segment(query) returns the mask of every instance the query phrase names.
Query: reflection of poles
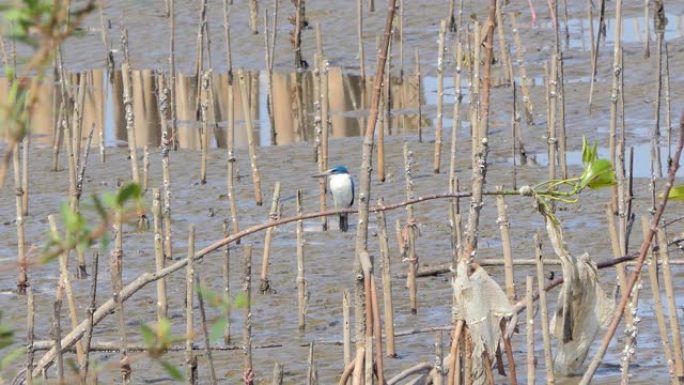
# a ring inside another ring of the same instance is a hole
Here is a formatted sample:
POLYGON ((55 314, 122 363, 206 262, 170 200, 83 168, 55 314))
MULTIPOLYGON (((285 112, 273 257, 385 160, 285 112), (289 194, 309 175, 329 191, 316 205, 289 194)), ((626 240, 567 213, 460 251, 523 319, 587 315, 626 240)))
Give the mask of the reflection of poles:
MULTIPOLYGON (((176 81, 175 58, 175 19, 174 4, 175 0, 169 0, 169 22, 170 26, 169 47, 169 55, 170 97, 170 104, 171 138, 174 150, 177 150, 178 144, 176 109, 176 81)), ((170 249, 167 249, 167 257, 170 256, 170 249)))
POLYGON ((256 144, 255 144, 252 120, 249 103, 247 95, 245 74, 243 70, 239 70, 238 74, 243 114, 245 122, 245 128, 247 136, 251 170, 252 170, 252 177, 254 185, 255 199, 256 206, 261 206, 263 204, 261 188, 261 179, 257 164, 256 144))
POLYGON ((211 75, 211 70, 207 71, 204 71, 201 77, 201 88, 200 92, 201 96, 200 111, 201 120, 202 124, 200 134, 201 132, 201 154, 200 177, 200 184, 206 184, 206 178, 208 154, 209 139, 208 124, 208 117, 207 117, 209 105, 209 100, 208 96, 209 90, 209 79, 211 75))

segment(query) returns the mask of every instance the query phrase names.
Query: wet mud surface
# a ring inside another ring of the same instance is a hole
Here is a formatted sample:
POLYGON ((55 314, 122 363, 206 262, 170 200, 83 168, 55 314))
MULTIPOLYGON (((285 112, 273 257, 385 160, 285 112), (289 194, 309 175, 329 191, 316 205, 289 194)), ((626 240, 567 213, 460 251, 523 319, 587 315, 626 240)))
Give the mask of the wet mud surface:
MULTIPOLYGON (((306 380, 308 344, 313 341, 320 384, 336 383, 342 370, 342 290, 354 288, 353 264, 356 216, 352 216, 350 233, 339 233, 333 219, 330 231, 321 231, 319 219, 305 222, 305 252, 308 306, 306 331, 297 329, 295 224, 284 225, 275 230, 271 252, 270 281, 276 292, 267 296, 257 293, 264 232, 249 236, 241 241, 253 245, 253 345, 280 345, 253 350, 257 383, 269 382, 274 361, 285 364, 285 383, 300 384, 306 380)), ((416 125, 386 137, 387 182, 381 184, 374 175, 371 198, 393 203, 405 200, 402 147, 408 141, 416 162, 414 176, 416 196, 447 192, 449 175, 432 173, 436 85, 436 43, 439 20, 446 12, 447 4, 405 2, 406 71, 412 68, 409 52, 418 47, 426 76, 419 88, 427 121, 423 125, 425 143, 417 143, 416 125)), ((301 136, 282 146, 268 146, 268 116, 263 107, 268 88, 261 85, 258 131, 264 135, 257 155, 263 180, 264 207, 254 205, 247 150, 242 148, 236 153, 240 178, 236 186, 241 229, 267 221, 268 205, 275 181, 282 182, 283 216, 295 215, 295 190, 302 189, 305 213, 318 210, 317 164, 313 161, 313 145, 301 136)), ((586 112, 591 70, 584 4, 570 2, 570 45, 564 49, 566 108, 570 174, 580 174, 582 135, 607 146, 612 56, 611 12, 607 44, 602 44, 593 113, 586 112)), ((637 216, 648 215, 651 194, 648 184, 651 130, 654 125, 655 57, 651 36, 651 58, 643 58, 643 9, 628 5, 625 12, 624 61, 625 124, 627 145, 635 147, 634 211, 637 215, 629 250, 636 251, 642 239, 637 216)), ((196 225, 198 249, 222 238, 222 223, 229 215, 226 193, 226 149, 214 148, 209 153, 208 184, 199 184, 200 153, 190 148, 171 153, 174 260, 186 257, 188 225, 196 225)), ((505 10, 523 12, 517 17, 526 47, 525 59, 531 81, 536 125, 522 128, 526 148, 537 160, 517 167, 517 186, 546 181, 546 120, 543 66, 553 50, 551 25, 545 3, 536 1, 537 22, 533 25, 524 2, 513 2, 505 10)), ((405 280, 396 276, 408 268, 399 255, 394 229, 395 221, 406 222, 404 209, 387 212, 392 264, 396 332, 450 325, 451 286, 447 275, 418 280, 418 314, 410 314, 405 280)), ((105 8, 105 16, 112 20, 111 38, 118 42, 118 22, 123 16, 128 27, 134 69, 166 68, 166 22, 161 1, 151 6, 133 0, 105 8), (147 34, 152 22, 159 27, 147 34)), ((47 239, 47 214, 57 214, 68 193, 67 171, 50 172, 52 158, 46 142, 31 149, 29 215, 26 220, 27 238, 33 258, 47 239)), ((597 261, 612 256, 603 206, 609 201, 609 190, 585 192, 577 205, 563 205, 559 214, 571 253, 578 255, 586 251, 597 261)), ((341 68, 342 73, 357 74, 356 39, 352 26, 356 7, 326 2, 306 4, 310 23, 322 23, 325 51, 332 66, 341 68)), ((14 190, 7 185, 0 193, 0 260, 7 269, 0 269, 0 304, 4 321, 17 326, 20 340, 26 316, 25 298, 12 293, 15 285, 16 232, 14 222, 14 190)), ((638 308, 639 326, 637 354, 633 361, 631 384, 667 383, 668 373, 659 338, 648 280, 643 278, 638 308)), ((497 185, 512 188, 510 123, 512 90, 503 86, 493 89, 487 191, 497 185)), ((416 248, 423 267, 446 262, 451 258, 450 232, 446 200, 436 200, 414 206, 420 232, 416 248)), ((131 179, 127 151, 109 136, 107 163, 101 163, 94 148, 85 174, 84 207, 89 195, 116 190, 117 183, 131 179)), ((684 104, 684 34, 682 30, 684 7, 667 3, 669 19, 665 38, 669 45, 673 127, 684 104)), ((532 235, 544 225, 528 197, 507 197, 514 259, 534 257, 532 235)), ((233 13, 234 66, 263 71, 263 34, 251 35, 248 30, 246 4, 240 4, 233 13)), ((49 326, 58 273, 55 263, 31 269, 30 282, 36 296, 36 339, 49 339, 49 326)), ((138 233, 130 223, 124 232, 124 283, 154 269, 153 232, 138 233)), ((434 361, 434 331, 396 337, 398 357, 384 360, 388 377, 417 363, 434 361)), ((88 20, 86 36, 68 43, 64 53, 67 67, 74 72, 100 68, 104 58, 96 17, 88 20)), ((178 70, 188 72, 193 68, 198 7, 177 4, 178 70)), ((125 303, 129 340, 141 342, 139 324, 155 321, 155 286, 150 284, 125 303)), ((494 198, 487 197, 482 215, 478 258, 500 258, 502 254, 494 198)), ((352 128, 330 141, 330 165, 343 164, 356 176, 360 166, 361 140, 352 128)), ((185 273, 179 271, 168 278, 169 310, 175 334, 184 334, 185 273)), ((614 384, 620 379, 619 362, 624 339, 620 328, 593 383, 614 384)), ((213 354, 221 383, 240 383, 243 354, 240 350, 213 354)), ((285 17, 293 11, 290 2, 281 4, 281 29, 276 51, 276 69, 288 74, 292 56, 285 17)), ((133 364, 133 383, 165 383, 169 379, 161 367, 139 354, 133 364)), ((204 282, 219 291, 224 253, 216 251, 195 265, 204 282)), ((224 71, 220 2, 210 2, 214 65, 217 74, 224 71)), ((462 187, 470 183, 469 127, 465 122, 458 132, 457 167, 462 187)), ((373 47, 384 20, 384 2, 366 20, 366 58, 371 69, 373 47)), ((117 381, 118 353, 93 353, 93 359, 106 365, 101 377, 102 384, 117 381)), ((231 292, 239 292, 242 246, 230 245, 231 292)), ((107 253, 101 255, 98 304, 109 298, 111 292, 107 253)), ((109 316, 95 328, 95 340, 117 341, 115 317, 109 316)), ((454 91, 450 74, 445 79, 445 138, 449 138, 454 91)), ((683 318, 684 271, 680 265, 672 265, 679 315, 683 318)), ((89 280, 72 280, 81 317, 86 313, 89 280)), ((519 377, 524 383, 525 335, 516 335, 513 342, 519 377)), ((161 159, 157 148, 151 148, 150 187, 161 185, 161 159)), ((534 266, 515 266, 517 297, 523 298, 525 276, 534 274, 534 266)), ((241 346, 242 309, 234 309, 232 326, 233 344, 241 346)), ((541 330, 536 334, 537 378, 544 375, 541 330)), ((614 269, 601 270, 602 286, 611 292, 617 281, 614 269)), ((379 256, 375 217, 371 216, 369 246, 373 255, 379 256)), ((665 221, 681 217, 681 203, 673 202, 665 216, 665 221)), ((313 31, 304 37, 304 54, 314 52, 313 31)), ((503 268, 490 266, 485 269, 503 285, 503 268)), ((476 13, 483 20, 486 8, 478 2, 464 14, 476 13)), ((209 381, 205 358, 200 358, 201 383, 209 381)), ((352 110, 348 106, 335 113, 367 115, 367 109, 352 110)), ((682 225, 667 230, 670 238, 681 237, 682 225)), ((183 353, 170 353, 168 358, 181 366, 183 353)), ((443 147, 443 169, 448 169, 448 143, 443 147)), ((116 127, 115 119, 104 117, 101 127, 116 127)), ((682 261, 682 251, 672 247, 671 258, 682 261)), ((544 256, 555 257, 545 237, 544 256)), ((555 309, 556 291, 551 291, 549 309, 555 309)), ((217 309, 207 309, 210 320, 220 316, 217 309)), ((560 274, 560 266, 551 266, 546 272, 560 274)), ((578 378, 566 378, 557 383, 574 384, 578 378)), ((461 212, 467 212, 468 201, 461 200, 461 212)), ((144 199, 149 209, 152 195, 148 192, 144 199)), ((501 67, 494 66, 495 75, 501 77, 501 67)), ((64 311, 62 325, 70 324, 64 311)), ((664 129, 661 144, 668 143, 664 129)), ((497 384, 507 380, 498 375, 497 384)), ((92 208, 84 211, 92 218, 92 208)))

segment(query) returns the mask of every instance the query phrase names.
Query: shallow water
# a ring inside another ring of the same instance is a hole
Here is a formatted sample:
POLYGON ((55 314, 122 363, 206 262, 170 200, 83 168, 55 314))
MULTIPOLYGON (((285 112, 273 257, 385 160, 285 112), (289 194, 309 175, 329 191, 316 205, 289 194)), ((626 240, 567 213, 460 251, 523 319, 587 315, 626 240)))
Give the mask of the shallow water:
MULTIPOLYGON (((278 227, 273 239, 270 280, 277 293, 265 296, 253 293, 253 332, 255 345, 279 344, 283 347, 253 350, 257 383, 267 383, 274 361, 285 363, 285 383, 304 383, 309 342, 314 341, 319 378, 322 383, 335 383, 342 369, 341 297, 343 289, 353 289, 352 263, 356 220, 351 219, 352 231, 343 235, 334 228, 322 233, 318 219, 305 223, 305 251, 309 300, 306 331, 297 330, 294 224, 278 227)), ((405 12, 406 55, 405 72, 412 72, 412 50, 419 47, 424 74, 421 85, 398 76, 399 58, 393 57, 396 93, 406 92, 423 101, 424 121, 417 122, 416 104, 393 105, 392 135, 386 138, 387 182, 373 184, 373 199, 383 197, 388 204, 404 200, 402 142, 408 141, 417 161, 414 177, 417 196, 447 191, 447 175, 431 173, 437 81, 435 71, 438 18, 444 15, 438 5, 407 2, 405 12), (426 143, 417 143, 417 125, 423 127, 426 143), (408 125, 402 126, 402 116, 410 117, 408 125)), ((348 32, 356 10, 330 2, 311 2, 306 9, 312 24, 322 22, 325 52, 336 74, 340 109, 333 109, 329 164, 345 164, 356 175, 360 165, 359 119, 368 115, 362 104, 357 70, 355 34, 348 32), (360 98, 356 108, 351 104, 351 95, 360 98)), ((572 174, 578 174, 581 135, 605 144, 608 134, 610 72, 612 57, 612 18, 609 14, 607 44, 601 47, 598 82, 592 114, 587 113, 590 67, 584 3, 570 2, 570 42, 565 58, 568 158, 572 174)), ((284 145, 269 147, 272 141, 266 105, 267 85, 263 72, 252 72, 258 102, 252 106, 260 143, 258 154, 263 180, 264 202, 268 202, 275 181, 282 181, 283 216, 293 215, 295 190, 303 190, 305 213, 318 210, 316 164, 312 160, 311 130, 296 133, 290 116, 278 117, 276 143, 284 145)), ((175 259, 184 257, 187 248, 186 233, 189 224, 197 225, 197 247, 203 247, 222 237, 221 225, 229 213, 225 197, 226 151, 214 147, 210 152, 207 184, 199 185, 199 153, 190 149, 171 153, 175 259)), ((643 10, 632 6, 625 8, 625 122, 627 146, 635 146, 635 213, 647 215, 651 195, 647 185, 649 137, 654 123, 654 52, 649 59, 643 59, 643 10)), ((532 88, 536 126, 522 126, 527 152, 536 155, 537 163, 517 167, 517 185, 542 182, 546 176, 546 135, 543 66, 553 48, 545 2, 537 2, 538 23, 532 25, 525 2, 513 2, 506 11, 518 11, 532 88)), ((51 172, 51 115, 46 113, 42 132, 37 122, 30 162, 30 216, 26 219, 27 237, 34 257, 45 240, 48 214, 55 214, 68 193, 66 171, 51 172)), ((166 68, 166 22, 160 1, 153 6, 127 0, 104 9, 114 26, 108 33, 117 47, 118 23, 124 15, 130 36, 133 66, 138 72, 141 95, 153 95, 141 87, 154 68, 166 68)), ((120 146, 125 139, 115 101, 121 99, 100 73, 101 96, 91 110, 104 133, 108 157, 103 165, 93 150, 86 174, 84 200, 91 194, 115 190, 117 182, 131 179, 127 153, 120 146)), ((603 204, 608 201, 609 191, 584 193, 579 203, 559 212, 572 253, 588 252, 596 261, 611 257, 603 204)), ((393 278, 396 331, 449 325, 451 289, 446 276, 419 279, 419 314, 410 315, 404 279, 393 278)), ((644 279, 639 304, 640 327, 638 353, 633 362, 632 383, 666 383, 667 371, 660 345, 648 282, 644 279)), ((503 86, 493 89, 488 184, 512 187, 510 144, 511 89, 503 86)), ((430 265, 450 260, 449 228, 445 201, 433 201, 415 206, 421 233, 417 246, 421 264, 430 265)), ((532 234, 543 227, 528 198, 507 197, 515 259, 533 256, 532 234)), ((684 93, 681 5, 667 4, 669 22, 665 36, 670 45, 671 93, 674 117, 680 111, 684 93)), ((244 4, 237 4, 233 16, 234 66, 263 71, 263 34, 252 36, 247 30, 244 4)), ((96 19, 88 19, 86 36, 69 42, 64 52, 68 69, 77 72, 101 67, 103 53, 96 19)), ((154 268, 152 233, 138 233, 129 224, 124 235, 124 282, 154 268)), ((37 339, 48 339, 50 314, 57 278, 55 265, 38 266, 30 272, 30 283, 37 296, 37 339)), ((398 358, 384 360, 389 377, 421 361, 433 362, 433 333, 423 333, 397 338, 398 358)), ((241 178, 236 187, 241 229, 268 219, 268 207, 254 206, 247 153, 242 147, 236 155, 241 178)), ((178 68, 188 74, 194 65, 197 3, 177 4, 178 68)), ((10 265, 16 255, 13 188, 0 190, 0 260, 10 265)), ((4 320, 17 326, 20 339, 26 314, 24 298, 11 294, 16 280, 12 268, 0 270, 0 303, 4 320)), ((276 63, 282 82, 281 112, 291 103, 289 25, 282 21, 292 12, 290 3, 282 3, 276 63)), ((154 320, 155 289, 151 284, 126 303, 126 317, 131 341, 141 341, 138 324, 154 320)), ((481 222, 479 258, 497 258, 502 254, 494 199, 487 199, 481 222)), ((170 313, 176 334, 183 334, 184 273, 178 272, 169 278, 170 313)), ((210 2, 214 70, 219 80, 226 69, 223 59, 220 2, 210 2)), ((138 143, 159 144, 158 117, 154 118, 154 103, 136 112, 138 143)), ((242 353, 236 351, 213 354, 222 383, 236 383, 242 374, 242 353)), ((594 382, 610 384, 618 382, 622 336, 619 331, 594 382)), ((166 373, 143 356, 137 356, 133 369, 134 383, 165 382, 166 373)), ((470 178, 469 127, 465 124, 458 130, 458 174, 464 186, 470 178)), ((199 263, 196 270, 212 288, 219 289, 222 254, 216 251, 199 263)), ((384 18, 382 5, 366 18, 366 64, 372 64, 371 49, 384 18)), ((406 269, 399 256, 393 230, 395 220, 405 220, 404 210, 394 210, 388 217, 394 275, 406 269)), ((452 127, 452 63, 449 58, 445 87, 445 138, 452 127)), ((263 232, 242 240, 253 245, 253 276, 256 284, 263 248, 263 232)), ((95 327, 96 339, 114 341, 118 338, 113 316, 95 327)), ((231 247, 231 290, 238 292, 241 246, 231 247)), ((197 124, 190 118, 180 120, 187 136, 182 147, 197 148, 197 124)), ((157 149, 151 149, 150 187, 161 184, 161 160, 157 149)), ((513 340, 519 376, 524 382, 524 334, 513 340)), ((98 304, 109 296, 109 270, 103 254, 98 304)), ((74 281, 81 315, 85 314, 89 281, 74 281)), ((672 265, 680 310, 684 273, 680 265, 672 265)), ((536 333, 537 378, 544 377, 541 333, 536 333)), ((233 343, 241 344, 241 308, 233 314, 233 343)), ((601 272, 601 282, 611 291, 616 281, 614 269, 601 272)), ((516 284, 535 271, 531 266, 516 267, 516 284)), ((93 354, 93 358, 112 365, 118 361, 118 354, 93 354)), ((313 31, 305 31, 304 54, 313 54, 313 31)), ((636 224, 631 239, 631 251, 638 247, 642 234, 636 224)), ((103 371, 101 382, 115 382, 116 369, 103 371)), ((679 217, 679 205, 673 202, 664 220, 679 217)), ((504 281, 502 268, 486 267, 499 283, 504 281)), ((204 383, 208 378, 207 366, 200 358, 200 375, 204 383)), ((484 15, 484 6, 478 4, 464 12, 484 15)), ((379 256, 376 236, 368 241, 372 253, 379 256)), ((667 232, 673 238, 681 234, 683 228, 675 226, 667 232)), ((671 258, 682 260, 681 250, 671 249, 671 258)), ((182 354, 169 354, 174 363, 183 363, 182 354)), ((557 292, 551 292, 549 308, 553 310, 557 292)), ((520 283, 515 287, 520 298, 525 292, 520 283)), ((546 241, 544 253, 555 259, 546 241)), ((501 78, 501 67, 494 66, 495 76, 501 78)), ((376 222, 371 218, 371 234, 375 234, 376 222)), ((218 316, 216 309, 209 309, 210 318, 218 316)), ((149 193, 144 196, 149 208, 152 199, 149 193)), ((188 117, 195 111, 191 104, 187 106, 188 117)), ((576 383, 576 377, 558 383, 576 383)), ((236 139, 244 146, 243 132, 236 139)), ((559 274, 559 266, 547 268, 559 274)), ((62 325, 70 324, 64 315, 62 325)))

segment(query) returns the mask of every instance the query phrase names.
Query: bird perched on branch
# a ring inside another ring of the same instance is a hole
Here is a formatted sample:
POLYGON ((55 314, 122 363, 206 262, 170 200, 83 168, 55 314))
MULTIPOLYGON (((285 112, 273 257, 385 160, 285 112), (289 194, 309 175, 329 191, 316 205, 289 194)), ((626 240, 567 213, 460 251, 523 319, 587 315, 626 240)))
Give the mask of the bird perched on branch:
MULTIPOLYGON (((328 177, 328 189, 332 195, 335 209, 338 210, 351 207, 354 201, 354 182, 346 167, 342 166, 336 166, 320 174, 317 174, 316 177, 328 177)), ((348 213, 341 213, 339 216, 339 227, 342 232, 348 231, 348 213)))

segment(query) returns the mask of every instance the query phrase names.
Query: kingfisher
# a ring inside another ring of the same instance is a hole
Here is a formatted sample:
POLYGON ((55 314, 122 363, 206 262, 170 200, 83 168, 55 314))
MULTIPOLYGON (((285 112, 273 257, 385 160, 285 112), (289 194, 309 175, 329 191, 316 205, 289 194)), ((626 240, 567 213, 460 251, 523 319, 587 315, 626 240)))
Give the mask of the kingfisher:
MULTIPOLYGON (((328 177, 328 189, 332 195, 335 208, 337 210, 348 208, 352 206, 354 201, 354 184, 353 180, 345 166, 338 165, 322 173, 316 175, 316 177, 328 177)), ((348 213, 341 213, 339 216, 339 227, 342 232, 348 232, 348 213)))

